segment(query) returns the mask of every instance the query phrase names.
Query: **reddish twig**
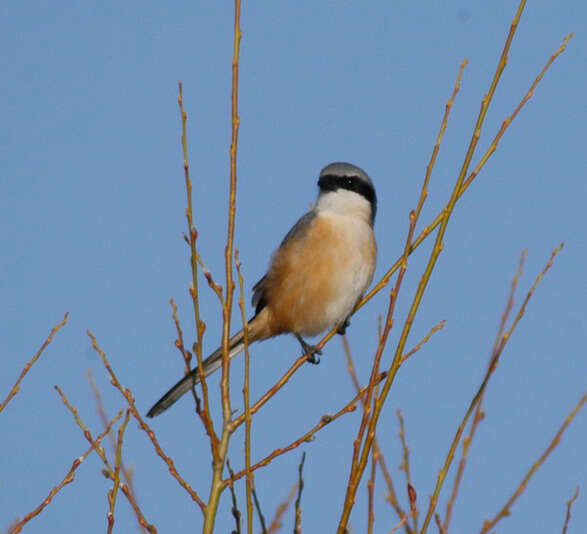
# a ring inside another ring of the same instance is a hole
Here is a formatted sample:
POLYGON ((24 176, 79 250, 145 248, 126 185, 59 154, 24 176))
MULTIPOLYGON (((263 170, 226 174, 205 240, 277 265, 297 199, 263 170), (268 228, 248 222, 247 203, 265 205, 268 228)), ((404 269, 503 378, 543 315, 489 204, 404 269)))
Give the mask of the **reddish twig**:
POLYGON ((399 530, 400 528, 406 524, 409 517, 409 515, 405 515, 394 528, 387 533, 389 534, 393 534, 399 530))
POLYGON ((123 411, 121 410, 115 418, 108 424, 107 428, 103 431, 86 451, 79 457, 74 460, 71 467, 68 472, 59 484, 52 488, 46 498, 39 506, 29 513, 21 520, 11 526, 8 534, 16 534, 22 531, 25 524, 38 515, 49 505, 55 496, 65 485, 69 484, 74 480, 75 472, 91 452, 99 447, 101 441, 108 433, 113 425, 122 417, 123 411))
POLYGON ((438 475, 433 495, 430 499, 429 505, 425 520, 420 534, 424 534, 435 510, 438 500, 439 494, 455 454, 457 447, 469 418, 478 405, 483 396, 490 379, 497 367, 501 355, 507 343, 520 320, 524 314, 526 307, 538 284, 552 265, 555 257, 563 247, 563 243, 555 249, 546 265, 536 278, 534 283, 528 292, 519 310, 510 327, 503 335, 500 341, 496 345, 495 352, 492 357, 482 382, 471 402, 457 430, 450 447, 443 465, 438 475))
POLYGON ((563 527, 562 534, 566 534, 570 520, 571 516, 571 510, 574 503, 577 499, 579 494, 579 487, 577 486, 573 495, 567 502, 565 519, 563 527))
POLYGON ((51 342, 54 336, 67 322, 69 314, 65 313, 62 321, 53 327, 50 333, 40 348, 28 363, 24 367, 14 385, 9 392, 5 400, 0 405, 0 414, 10 401, 19 391, 21 382, 30 369, 39 358, 45 349, 51 342))
MULTIPOLYGON (((146 521, 139 507, 136 494, 134 487, 133 473, 132 469, 128 468, 121 459, 121 469, 125 482, 120 485, 120 487, 127 498, 137 517, 137 519, 142 531, 156 532, 156 528, 146 521)), ((104 427, 106 427, 109 419, 105 410, 100 391, 93 377, 91 370, 88 370, 88 380, 95 399, 97 412, 102 422, 104 427)), ((113 479, 113 472, 105 454, 101 458, 105 464, 106 468, 103 474, 112 481, 113 479)), ((77 423, 84 432, 86 430, 76 410, 71 406, 70 410, 75 410, 73 413, 77 423)), ((110 438, 112 449, 115 450, 117 444, 111 431, 107 436, 110 438)), ((70 407, 62 391, 56 386, 55 386, 66 406, 70 407)))
POLYGON ((305 460, 306 455, 304 451, 300 463, 298 467, 298 488, 297 495, 294 508, 295 508, 294 530, 293 531, 294 534, 301 534, 301 515, 302 511, 301 506, 301 501, 302 493, 304 488, 303 471, 305 460))
POLYGON ((266 532, 268 534, 274 534, 281 528, 283 516, 289 507, 294 498, 296 494, 298 484, 294 484, 290 490, 285 500, 280 504, 276 510, 275 514, 266 532))
POLYGON ((244 297, 244 280, 241 269, 238 250, 235 250, 235 262, 238 276, 239 286, 239 306, 241 313, 241 318, 243 325, 243 337, 245 358, 244 367, 245 374, 243 388, 243 396, 245 423, 245 438, 244 442, 245 456, 246 486, 245 485, 247 516, 247 533, 252 534, 253 530, 253 506, 252 491, 254 486, 253 475, 250 470, 251 462, 251 440, 252 418, 250 410, 250 359, 248 329, 244 297))
POLYGON ((439 534, 446 534, 446 532, 444 529, 442 522, 438 513, 435 513, 434 516, 435 522, 439 531, 439 534))
POLYGON ((252 491, 252 495, 259 520, 261 526, 261 530, 262 534, 267 534, 267 529, 265 521, 265 518, 261 510, 260 504, 257 496, 255 487, 253 487, 252 491))
MULTIPOLYGON (((207 384, 201 381, 204 377, 203 365, 200 358, 197 363, 198 365, 198 374, 202 385, 203 397, 203 408, 194 386, 191 389, 194 399, 197 414, 200 418, 208 436, 209 436, 212 455, 215 459, 217 455, 218 438, 215 432, 212 419, 210 414, 207 384)), ((182 329, 181 329, 177 313, 177 306, 174 299, 170 299, 173 320, 176 327, 177 337, 175 345, 181 353, 184 359, 186 368, 186 375, 191 372, 191 354, 185 348, 182 329)))
POLYGON ((406 485, 408 497, 408 501, 410 504, 410 514, 413 520, 413 525, 412 527, 414 532, 418 532, 418 510, 416 505, 417 501, 416 497, 416 493, 413 487, 412 483, 409 459, 409 449, 405 433, 405 424, 401 410, 398 409, 396 413, 399 421, 399 429, 398 436, 399 436, 402 448, 402 461, 399 468, 404 471, 406 481, 406 485))
POLYGON ((92 342, 93 347, 100 357, 104 366, 109 374, 111 383, 123 396, 127 402, 131 413, 138 423, 140 427, 147 435, 151 441, 159 457, 161 457, 168 467, 170 473, 198 505, 203 512, 206 505, 196 492, 183 478, 176 469, 174 462, 171 457, 164 453, 153 431, 145 421, 137 410, 134 398, 130 389, 122 386, 116 376, 104 352, 98 344, 95 336, 92 332, 88 331, 88 335, 92 342))
MULTIPOLYGON (((378 458, 378 463, 380 466, 387 486, 388 492, 386 499, 392 506, 401 520, 407 517, 407 513, 403 509, 399 503, 396 493, 392 477, 387 467, 384 456, 379 445, 377 438, 375 436, 373 443, 373 450, 378 458)), ((349 344, 345 334, 342 338, 343 347, 347 360, 347 369, 356 391, 359 392, 361 388, 354 364, 349 344)), ((412 534, 411 528, 407 522, 400 523, 405 526, 406 534, 412 534)))
POLYGON ((479 533, 484 534, 488 532, 496 525, 499 520, 510 515, 512 506, 525 489, 530 479, 546 460, 550 454, 556 447, 559 443, 562 436, 567 428, 587 401, 587 391, 567 416, 556 433, 553 439, 535 463, 530 468, 516 489, 498 513, 490 520, 485 520, 479 533))
POLYGON ((236 495, 234 488, 233 480, 234 473, 230 465, 230 462, 227 457, 226 462, 230 477, 229 485, 231 496, 232 502, 232 506, 231 510, 233 517, 235 520, 235 525, 236 527, 232 534, 241 534, 241 513, 238 507, 236 495))
POLYGON ((108 528, 107 533, 111 534, 115 523, 115 509, 118 492, 120 485, 120 473, 122 461, 122 452, 123 436, 130 419, 130 412, 127 408, 124 420, 118 431, 118 435, 115 458, 115 463, 113 475, 113 488, 108 492, 107 499, 109 503, 109 510, 107 516, 108 528))
MULTIPOLYGON (((120 461, 120 466, 127 483, 120 483, 119 486, 135 512, 138 522, 142 529, 147 531, 153 534, 157 532, 155 527, 147 522, 138 504, 134 490, 131 485, 132 479, 132 474, 130 470, 124 468, 124 464, 121 456, 120 461)), ((77 410, 69 401, 59 386, 55 386, 56 391, 58 392, 64 405, 70 410, 77 424, 83 432, 84 436, 92 445, 95 441, 91 433, 81 419, 77 410)), ((109 461, 102 446, 98 446, 95 450, 104 464, 104 468, 102 472, 106 478, 114 482, 115 478, 114 470, 109 461)), ((100 394, 90 374, 90 383, 97 398, 98 407, 101 419, 106 416, 101 399, 100 394)), ((109 422, 107 418, 104 421, 104 427, 108 428, 109 422)), ((108 432, 108 436, 112 437, 112 432, 108 432)))
MULTIPOLYGON (((205 413, 208 399, 208 394, 206 382, 202 369, 202 343, 203 337, 206 327, 200 316, 199 303, 198 274, 198 264, 200 260, 196 244, 198 234, 194 224, 193 213, 192 186, 189 169, 189 157, 187 143, 187 114, 183 105, 183 85, 180 81, 178 84, 178 104, 180 112, 182 129, 181 141, 183 154, 184 175, 186 188, 187 205, 186 210, 186 217, 188 225, 188 235, 184 236, 186 241, 190 248, 190 264, 192 276, 192 280, 189 292, 192 300, 195 322, 195 326, 197 339, 194 345, 194 350, 200 371, 200 379, 202 386, 204 401, 204 411, 205 413)), ((213 449, 215 444, 213 437, 214 435, 212 428, 212 434, 209 433, 213 449)), ((211 278, 208 274, 206 277, 210 284, 211 278)), ((197 398, 194 391, 195 398, 197 398)), ((196 406, 198 406, 197 399, 196 406)))
MULTIPOLYGON (((505 119, 500 129, 494 138, 490 146, 485 153, 478 164, 463 183, 457 195, 459 200, 479 174, 481 170, 495 151, 501 139, 519 112, 532 96, 536 87, 548 69, 560 54, 564 51, 569 40, 573 37, 573 32, 565 37, 561 46, 553 54, 535 80, 532 84, 520 103, 509 117, 505 119)), ((363 298, 356 307, 355 312, 363 306, 388 284, 391 277, 400 267, 402 263, 403 257, 399 257, 395 262, 387 271, 383 276, 363 298)), ((439 226, 444 218, 444 208, 429 224, 425 226, 418 236, 414 241, 410 250, 410 254, 431 234, 433 230, 439 226)), ((336 334, 336 330, 331 330, 320 343, 320 348, 331 338, 336 334)))
MULTIPOLYGON (((458 466, 457 471, 449 499, 447 503, 445 517, 442 527, 442 533, 448 532, 453 509, 463 476, 471 443, 475 435, 478 426, 485 416, 482 407, 484 394, 482 394, 477 405, 470 429, 469 434, 462 439, 463 451, 458 466)), ((527 251, 523 250, 521 254, 517 270, 511 282, 509 294, 505 309, 502 315, 500 323, 491 354, 490 365, 498 353, 499 347, 504 334, 508 319, 514 304, 514 298, 524 266, 527 255, 527 251)))
POLYGON ((423 345, 427 343, 433 335, 444 327, 446 323, 446 320, 442 320, 441 322, 431 328, 428 334, 416 345, 409 351, 402 356, 400 363, 400 365, 404 363, 410 357, 421 349, 423 345))
MULTIPOLYGON (((323 415, 318 423, 297 439, 285 447, 276 449, 270 454, 262 460, 251 466, 250 471, 254 471, 268 464, 274 459, 296 448, 303 443, 312 439, 317 432, 346 413, 350 413, 356 409, 356 405, 360 398, 364 396, 367 390, 368 385, 360 390, 360 392, 353 397, 353 399, 337 412, 333 415, 323 415)), ((247 469, 238 472, 234 476, 234 481, 246 475, 247 469)), ((385 374, 380 374, 376 381, 379 382, 385 378, 385 374)), ((222 482, 225 486, 230 482, 227 478, 222 482)))
POLYGON ((367 482, 367 492, 368 496, 367 503, 367 534, 373 534, 374 522, 375 518, 374 511, 374 494, 377 466, 379 458, 376 450, 374 447, 371 457, 372 462, 369 480, 367 482))
MULTIPOLYGON (((353 445, 353 454, 347 489, 342 512, 337 531, 340 534, 345 532, 352 508, 354 504, 356 492, 367 462, 375 434, 375 429, 383 404, 386 399, 394 377, 401 363, 401 358, 414 317, 431 271, 434 265, 435 251, 440 250, 438 243, 442 236, 456 199, 454 190, 451 199, 445 212, 434 250, 403 328, 387 378, 380 395, 375 398, 372 407, 369 393, 360 427, 353 445)), ((458 91, 462 74, 467 61, 462 61, 453 92, 445 111, 440 130, 421 189, 416 209, 409 213, 409 226, 403 253, 399 267, 399 271, 395 286, 391 293, 388 315, 382 334, 373 365, 371 381, 379 368, 379 360, 392 325, 393 312, 402 281, 407 267, 408 258, 413 248, 413 241, 416 225, 428 193, 428 184, 445 128, 452 103, 458 91)), ((464 175, 462 171, 454 188, 457 192, 464 175)), ((372 384, 369 392, 373 390, 372 384)))

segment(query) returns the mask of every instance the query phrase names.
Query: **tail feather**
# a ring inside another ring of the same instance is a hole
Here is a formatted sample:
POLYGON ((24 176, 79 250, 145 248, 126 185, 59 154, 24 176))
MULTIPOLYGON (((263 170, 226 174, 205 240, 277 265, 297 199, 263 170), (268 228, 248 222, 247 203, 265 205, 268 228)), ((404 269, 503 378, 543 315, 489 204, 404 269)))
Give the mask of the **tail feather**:
MULTIPOLYGON (((147 416, 152 418, 160 414, 166 410, 178 400, 183 395, 200 381, 199 370, 197 366, 181 379, 166 393, 157 402, 148 412, 147 416)), ((203 371, 205 378, 222 366, 222 348, 219 348, 203 361, 203 371)), ((244 347, 244 333, 242 330, 229 339, 229 358, 232 359, 242 351, 244 347)))

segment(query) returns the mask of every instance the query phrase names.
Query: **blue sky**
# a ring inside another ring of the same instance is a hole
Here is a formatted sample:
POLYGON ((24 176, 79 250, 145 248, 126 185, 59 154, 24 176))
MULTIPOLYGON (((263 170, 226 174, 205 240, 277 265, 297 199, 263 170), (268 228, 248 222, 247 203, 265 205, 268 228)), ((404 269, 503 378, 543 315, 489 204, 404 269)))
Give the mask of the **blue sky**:
MULTIPOLYGON (((111 414, 125 405, 112 388, 84 332, 94 331, 123 384, 131 388, 143 413, 183 373, 176 351, 168 298, 175 297, 187 340, 192 338, 187 250, 183 241, 185 202, 176 83, 183 80, 200 252, 217 279, 222 279, 229 158, 232 3, 56 2, 3 3, 0 18, 3 81, 0 87, 4 128, 0 134, 1 318, 1 399, 52 327, 69 310, 71 319, 24 381, 21 391, 0 416, 0 530, 38 505, 87 444, 52 388, 58 383, 96 434, 100 427, 86 373, 93 372, 111 414)), ((486 396, 486 417, 475 440, 453 523, 453 532, 479 531, 482 520, 497 513, 587 387, 586 232, 585 141, 587 137, 586 2, 529 1, 479 144, 479 156, 567 32, 577 32, 566 51, 552 67, 478 179, 457 206, 408 345, 413 345, 441 318, 448 322, 426 347, 402 367, 384 412, 379 438, 401 489, 400 457, 395 410, 403 410, 419 506, 424 509, 458 422, 481 380, 521 249, 529 249, 517 303, 561 240, 567 245, 539 288, 506 351, 486 396)), ((314 200, 318 170, 333 160, 351 161, 367 170, 377 187, 380 205, 375 228, 379 246, 377 280, 398 257, 446 103, 462 58, 470 58, 434 172, 421 226, 432 219, 448 198, 516 7, 509 2, 329 2, 244 2, 242 16, 239 176, 236 241, 243 263, 247 298, 283 235, 314 200)), ((311 442, 257 474, 256 483, 265 514, 270 517, 296 479, 300 452, 307 451, 302 524, 306 532, 331 532, 338 519, 359 415, 354 413, 328 426, 311 442)), ((257 459, 298 437, 324 414, 336 412, 353 394, 339 338, 326 345, 321 365, 303 367, 271 405, 262 410, 254 422, 253 457, 257 459)), ((587 529, 585 444, 587 440, 587 415, 581 413, 500 528, 499 532, 561 531, 567 501, 577 485, 582 486, 569 533, 587 529)), ((200 526, 201 514, 154 455, 151 444, 131 420, 126 437, 126 462, 134 467, 139 501, 147 518, 163 533, 200 526)), ((100 475, 101 461, 93 454, 49 508, 26 527, 26 532, 105 531, 107 481, 100 475)), ((206 496, 210 474, 208 442, 187 398, 152 423, 163 446, 196 489, 206 496)), ((257 398, 292 362, 299 350, 294 338, 282 337, 253 347, 252 397, 257 398)), ((385 312, 389 294, 384 290, 354 318, 348 333, 361 378, 365 380, 376 343, 377 316, 385 312)), ((398 320, 404 318, 429 252, 428 242, 413 255, 397 310, 398 320)), ((222 325, 216 297, 204 288, 201 304, 206 323, 205 350, 216 349, 222 325)), ((378 488, 375 532, 387 532, 397 521, 378 488)), ((121 533, 136 529, 133 513, 120 496, 116 528, 121 533)), ((355 533, 364 531, 366 509, 363 487, 351 520, 355 533)), ((217 531, 226 533, 232 526, 228 495, 222 500, 217 531)), ((232 444, 233 465, 241 467, 242 433, 232 444)), ((234 392, 241 390, 242 358, 234 364, 234 392)), ((399 329, 394 329, 383 360, 389 364, 399 329)), ((293 529, 290 511, 284 529, 293 529)), ((218 393, 218 377, 209 386, 218 393)))

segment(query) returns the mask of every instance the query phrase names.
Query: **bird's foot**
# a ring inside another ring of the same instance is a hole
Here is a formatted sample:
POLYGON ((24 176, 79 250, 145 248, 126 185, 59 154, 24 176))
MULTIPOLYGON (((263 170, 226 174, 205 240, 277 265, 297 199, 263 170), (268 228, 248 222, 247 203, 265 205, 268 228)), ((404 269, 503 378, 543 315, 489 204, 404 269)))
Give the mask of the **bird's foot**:
POLYGON ((307 361, 312 364, 316 365, 320 363, 320 360, 319 355, 322 355, 322 351, 315 346, 313 345, 309 345, 307 351, 305 348, 307 356, 307 361))
POLYGON ((296 336, 302 348, 303 352, 307 357, 307 362, 314 364, 319 364, 320 360, 318 356, 322 354, 322 352, 317 346, 308 344, 301 336, 297 335, 296 336))
POLYGON ((347 318, 342 324, 338 326, 337 331, 338 334, 341 335, 345 335, 346 331, 346 330, 350 325, 350 320, 347 318))

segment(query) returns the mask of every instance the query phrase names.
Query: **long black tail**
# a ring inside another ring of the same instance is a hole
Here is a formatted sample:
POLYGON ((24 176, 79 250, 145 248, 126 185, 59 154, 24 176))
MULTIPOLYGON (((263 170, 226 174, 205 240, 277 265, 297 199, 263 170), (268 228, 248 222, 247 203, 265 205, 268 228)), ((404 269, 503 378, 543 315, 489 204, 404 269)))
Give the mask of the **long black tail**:
MULTIPOLYGON (((184 394, 200 381, 198 368, 196 367, 175 384, 168 392, 163 395, 159 401, 151 408, 147 414, 148 417, 154 417, 160 414, 166 410, 172 405, 184 394)), ((205 378, 206 377, 222 366, 222 348, 219 348, 203 361, 203 370, 205 378)), ((243 350, 244 346, 244 334, 242 330, 229 339, 229 357, 231 359, 243 350)))

